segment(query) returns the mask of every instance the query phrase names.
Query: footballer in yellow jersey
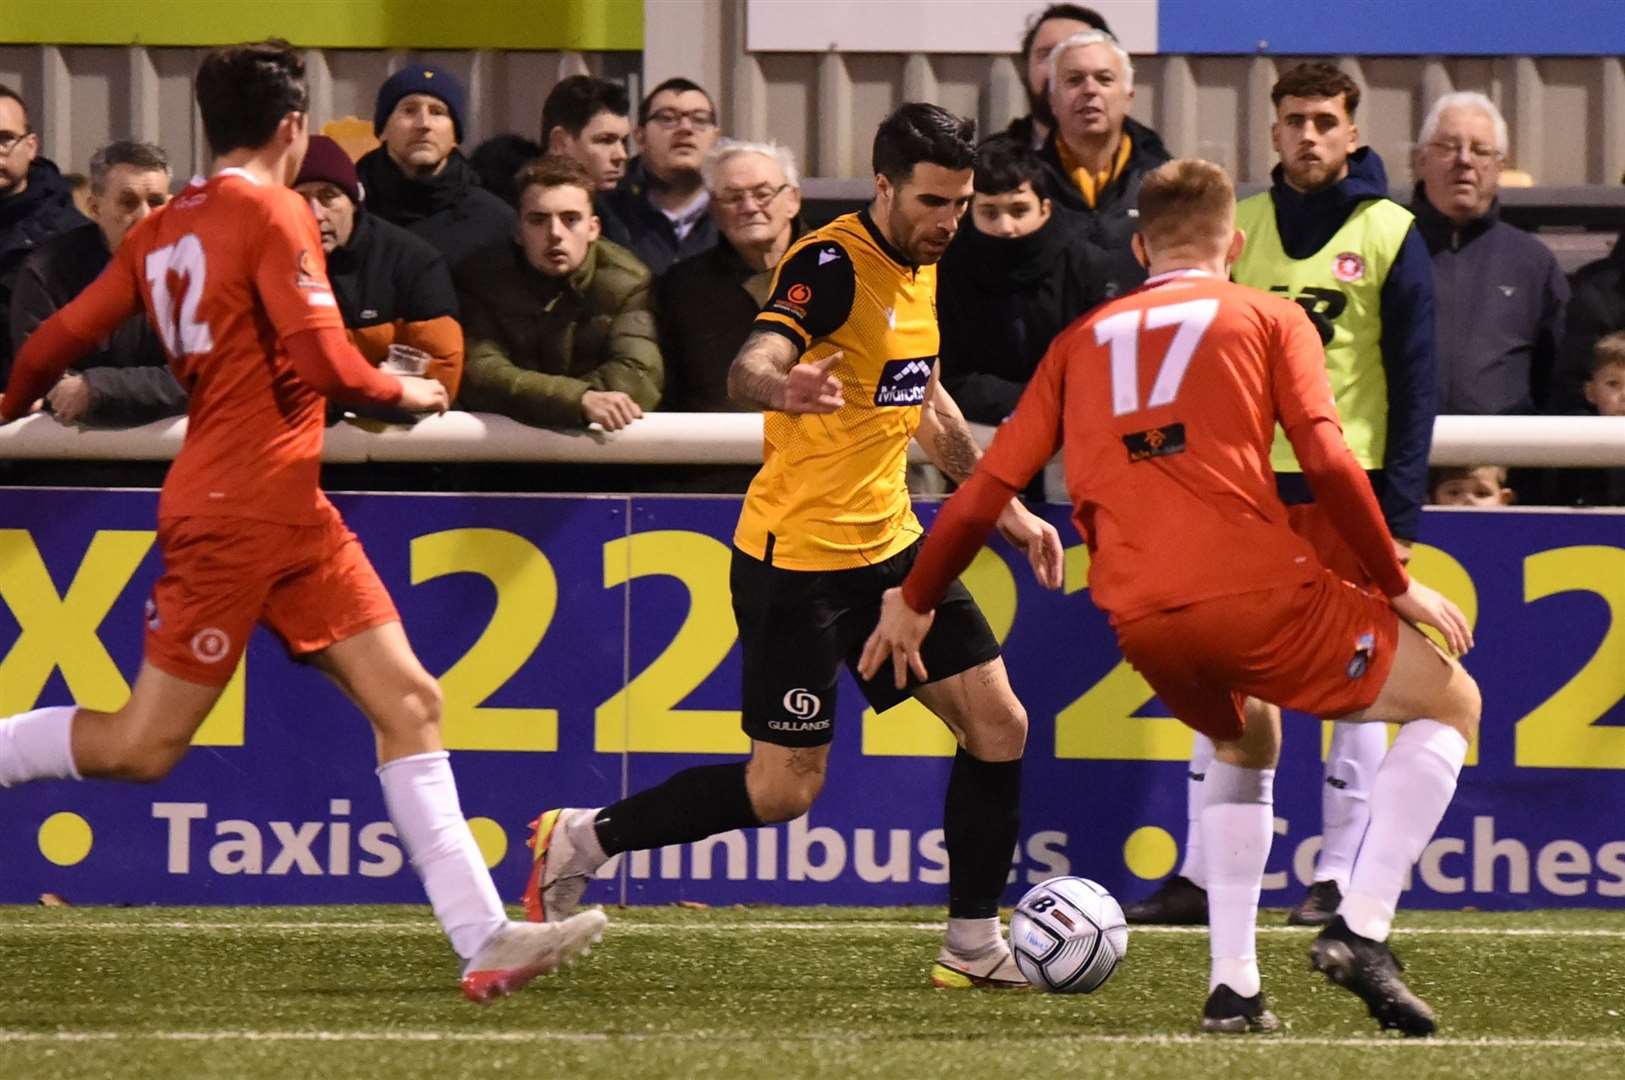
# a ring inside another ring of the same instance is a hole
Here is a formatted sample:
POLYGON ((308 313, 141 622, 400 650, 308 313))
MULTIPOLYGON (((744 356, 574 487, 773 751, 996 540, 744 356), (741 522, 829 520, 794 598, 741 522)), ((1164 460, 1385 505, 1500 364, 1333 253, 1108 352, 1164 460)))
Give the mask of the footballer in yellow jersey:
MULTIPOLYGON (((806 812, 822 789, 833 732, 837 680, 842 666, 854 670, 885 591, 901 582, 913 562, 922 530, 912 511, 903 473, 911 438, 956 481, 968 476, 981 452, 938 376, 934 265, 952 240, 972 193, 973 124, 930 104, 904 104, 881 124, 875 142, 876 198, 865 212, 843 217, 801 239, 779 264, 769 300, 729 371, 730 394, 764 410, 764 465, 749 489, 736 533, 730 584, 743 657, 743 728, 753 741, 749 761, 694 767, 605 808, 551 810, 537 819, 527 907, 537 918, 560 919, 574 910, 597 867, 618 852, 690 842, 727 831, 794 819, 806 812)), ((949 918, 946 940, 929 977, 942 987, 1024 987, 1000 930, 998 911, 1018 833, 1021 759, 1026 735, 1026 715, 1011 690, 996 640, 967 590, 955 583, 922 647, 923 665, 900 691, 890 671, 859 683, 869 703, 881 711, 913 695, 943 720, 960 744, 949 779, 943 835, 949 858, 949 918)), ((1056 531, 1011 500, 1000 524, 1050 588, 1061 584, 1062 551, 1056 531)))

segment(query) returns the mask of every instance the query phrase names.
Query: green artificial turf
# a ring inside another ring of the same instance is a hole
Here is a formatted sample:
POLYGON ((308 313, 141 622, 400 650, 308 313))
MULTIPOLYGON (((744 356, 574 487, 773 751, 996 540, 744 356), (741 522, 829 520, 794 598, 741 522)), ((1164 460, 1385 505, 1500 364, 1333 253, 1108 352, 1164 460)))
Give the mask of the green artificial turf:
POLYGON ((934 991, 925 978, 939 942, 940 909, 613 909, 607 938, 581 964, 486 1009, 466 1003, 457 991, 455 963, 426 910, 400 907, 165 909, 0 909, 0 1077, 70 1078, 412 1076, 686 1077, 697 1076, 1024 1076, 1068 1071, 1090 1077, 1373 1077, 1625 1077, 1625 912, 1405 913, 1394 943, 1412 984, 1440 1013, 1440 1039, 1414 1042, 1379 1035, 1357 1000, 1306 970, 1310 931, 1280 929, 1278 914, 1266 914, 1259 944, 1266 989, 1287 1030, 1270 1037, 1198 1037, 1194 1028, 1206 990, 1206 942, 1203 933, 1134 929, 1128 959, 1101 991, 1088 996, 934 991))

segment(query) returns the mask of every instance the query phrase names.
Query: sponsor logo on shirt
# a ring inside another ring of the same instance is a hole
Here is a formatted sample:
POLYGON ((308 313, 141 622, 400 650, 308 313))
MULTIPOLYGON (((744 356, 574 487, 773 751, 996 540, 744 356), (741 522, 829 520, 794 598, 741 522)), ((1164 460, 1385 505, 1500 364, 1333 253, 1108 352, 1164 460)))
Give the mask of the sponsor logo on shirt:
POLYGON ((798 319, 805 319, 807 315, 807 306, 811 301, 813 294, 811 287, 803 283, 796 283, 791 285, 782 298, 775 299, 770 307, 793 316, 798 319))
POLYGON ((314 263, 309 249, 302 249, 298 257, 295 283, 296 287, 303 289, 319 289, 326 290, 328 285, 324 277, 316 272, 314 263))
POLYGON ((876 406, 902 407, 922 405, 935 358, 911 358, 888 361, 881 370, 873 401, 876 406))
POLYGON ((1183 423, 1174 423, 1121 436, 1131 463, 1153 458, 1182 453, 1186 448, 1186 435, 1183 423))
POLYGON ((840 252, 838 248, 830 247, 820 251, 817 262, 820 267, 834 261, 837 261, 840 257, 840 252))

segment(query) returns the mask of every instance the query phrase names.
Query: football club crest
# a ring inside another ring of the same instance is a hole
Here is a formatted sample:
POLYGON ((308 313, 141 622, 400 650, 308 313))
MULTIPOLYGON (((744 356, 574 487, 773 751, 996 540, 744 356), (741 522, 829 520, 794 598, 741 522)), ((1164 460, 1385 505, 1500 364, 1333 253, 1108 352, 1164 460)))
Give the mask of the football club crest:
POLYGON ((1346 251, 1335 256, 1333 263, 1333 274, 1340 282, 1351 283, 1361 280, 1365 271, 1365 262, 1362 256, 1356 252, 1346 251))

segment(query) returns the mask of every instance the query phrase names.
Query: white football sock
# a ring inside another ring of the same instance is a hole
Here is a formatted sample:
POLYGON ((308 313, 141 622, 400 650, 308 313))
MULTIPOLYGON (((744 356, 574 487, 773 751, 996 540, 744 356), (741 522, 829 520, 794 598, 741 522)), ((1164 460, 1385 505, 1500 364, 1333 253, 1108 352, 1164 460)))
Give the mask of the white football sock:
POLYGON ((75 705, 43 708, 0 719, 0 789, 37 779, 81 779, 71 754, 71 725, 77 710, 75 705))
POLYGON ((1403 725, 1378 772, 1372 788, 1370 824, 1352 872, 1349 890, 1338 911, 1354 933, 1379 941, 1387 939, 1406 876, 1435 832, 1453 796, 1468 747, 1466 739, 1453 728, 1426 718, 1403 725))
POLYGON ((1210 991, 1223 983, 1245 998, 1259 993, 1260 981, 1256 958, 1256 922, 1262 879, 1273 836, 1273 769, 1248 769, 1214 760, 1206 770, 1207 793, 1201 820, 1206 854, 1211 966, 1210 991))
POLYGON ((1194 736, 1193 750, 1187 773, 1187 832, 1183 858, 1178 874, 1200 887, 1205 887, 1207 876, 1203 858, 1203 846, 1201 814, 1205 793, 1205 775, 1214 758, 1214 743, 1207 737, 1199 733, 1194 736))
POLYGON ((595 821, 601 807, 568 811, 562 824, 578 855, 578 859, 589 873, 598 869, 608 858, 597 835, 595 821))
POLYGON ((1388 748, 1386 724, 1377 723, 1334 723, 1330 749, 1324 768, 1325 783, 1322 789, 1322 845, 1313 875, 1315 881, 1334 881, 1343 895, 1348 892, 1350 875, 1369 822, 1369 796, 1375 777, 1388 748))
POLYGON ((436 917, 458 955, 466 961, 474 956, 490 936, 506 924, 507 917, 482 856, 461 811, 447 751, 415 754, 387 762, 377 768, 388 812, 412 864, 422 882, 436 917))
POLYGON ((968 957, 977 956, 996 946, 1003 945, 999 918, 995 916, 986 918, 948 918, 946 945, 951 952, 968 957))

